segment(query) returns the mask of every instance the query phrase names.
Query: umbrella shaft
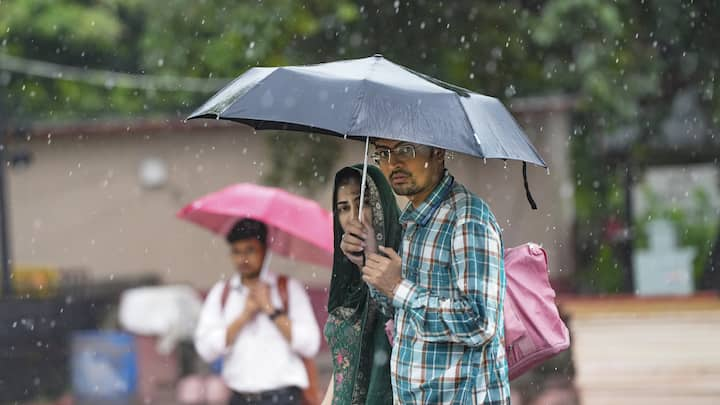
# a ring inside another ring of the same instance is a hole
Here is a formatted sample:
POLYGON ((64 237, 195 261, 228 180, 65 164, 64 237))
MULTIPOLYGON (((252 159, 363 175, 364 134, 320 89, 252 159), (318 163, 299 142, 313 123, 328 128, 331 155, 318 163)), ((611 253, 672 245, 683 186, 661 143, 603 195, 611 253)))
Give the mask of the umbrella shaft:
POLYGON ((362 222, 364 203, 365 199, 364 198, 366 187, 367 170, 368 162, 369 138, 370 137, 366 137, 363 169, 361 182, 360 189, 360 199, 358 217, 358 221, 362 222))

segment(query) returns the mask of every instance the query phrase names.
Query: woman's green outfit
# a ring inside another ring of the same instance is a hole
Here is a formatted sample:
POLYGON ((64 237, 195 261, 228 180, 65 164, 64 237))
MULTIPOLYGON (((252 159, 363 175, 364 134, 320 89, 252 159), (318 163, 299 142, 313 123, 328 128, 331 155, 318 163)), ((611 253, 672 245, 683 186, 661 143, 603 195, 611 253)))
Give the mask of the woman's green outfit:
MULTIPOLYGON (((336 211, 334 217, 334 258, 328 305, 329 317, 324 331, 333 357, 334 382, 333 405, 365 404, 369 405, 392 404, 392 392, 390 372, 390 361, 391 347, 384 329, 389 317, 381 312, 378 305, 370 296, 368 287, 362 279, 361 271, 345 257, 339 247, 343 232, 336 211)), ((379 246, 391 247, 397 251, 401 236, 401 230, 398 220, 399 210, 391 188, 378 168, 369 166, 366 191, 373 216, 373 226, 379 246)), ((350 170, 362 173, 362 164, 344 168, 336 174, 333 197, 333 207, 336 206, 338 181, 350 170)))

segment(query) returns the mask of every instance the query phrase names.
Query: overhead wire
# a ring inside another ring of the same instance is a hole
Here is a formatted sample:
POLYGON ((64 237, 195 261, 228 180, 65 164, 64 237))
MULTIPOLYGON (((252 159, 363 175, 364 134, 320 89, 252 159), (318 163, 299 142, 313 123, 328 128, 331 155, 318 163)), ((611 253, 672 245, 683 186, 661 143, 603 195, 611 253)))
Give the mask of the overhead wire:
POLYGON ((149 91, 178 91, 204 93, 213 93, 231 81, 231 78, 206 78, 159 75, 133 74, 71 66, 13 56, 0 52, 0 71, 5 71, 20 74, 46 78, 56 80, 61 80, 84 83, 109 89, 118 88, 135 89, 149 91))

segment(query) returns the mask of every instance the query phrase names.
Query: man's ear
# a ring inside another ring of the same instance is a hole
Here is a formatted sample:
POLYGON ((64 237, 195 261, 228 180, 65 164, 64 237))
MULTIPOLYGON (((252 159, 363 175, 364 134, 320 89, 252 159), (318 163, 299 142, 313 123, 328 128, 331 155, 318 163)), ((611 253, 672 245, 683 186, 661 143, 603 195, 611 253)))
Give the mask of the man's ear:
POLYGON ((444 161, 446 151, 443 149, 438 148, 434 148, 433 151, 433 156, 439 160, 440 161, 444 161))

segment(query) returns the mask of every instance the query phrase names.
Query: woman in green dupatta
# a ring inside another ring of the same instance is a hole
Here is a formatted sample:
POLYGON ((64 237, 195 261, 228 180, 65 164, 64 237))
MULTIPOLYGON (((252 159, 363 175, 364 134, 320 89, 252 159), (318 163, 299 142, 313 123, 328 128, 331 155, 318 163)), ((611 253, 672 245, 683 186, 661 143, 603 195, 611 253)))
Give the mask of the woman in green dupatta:
MULTIPOLYGON (((384 314, 370 295, 368 287, 363 280, 361 270, 346 258, 340 248, 343 226, 349 218, 358 218, 362 165, 343 168, 336 174, 333 192, 334 224, 334 258, 328 305, 329 317, 324 330, 332 355, 333 373, 323 405, 373 405, 392 404, 392 393, 390 373, 390 362, 391 346, 385 331, 385 325, 391 314, 384 314)), ((362 223, 369 225, 370 234, 376 240, 367 242, 367 250, 375 250, 379 246, 386 246, 398 250, 402 232, 398 220, 399 211, 391 188, 378 168, 369 166, 362 223)))

